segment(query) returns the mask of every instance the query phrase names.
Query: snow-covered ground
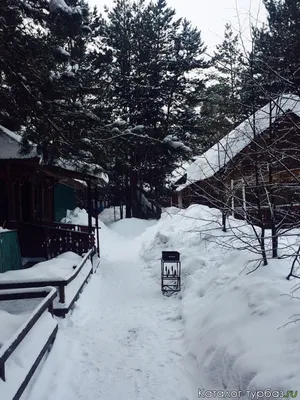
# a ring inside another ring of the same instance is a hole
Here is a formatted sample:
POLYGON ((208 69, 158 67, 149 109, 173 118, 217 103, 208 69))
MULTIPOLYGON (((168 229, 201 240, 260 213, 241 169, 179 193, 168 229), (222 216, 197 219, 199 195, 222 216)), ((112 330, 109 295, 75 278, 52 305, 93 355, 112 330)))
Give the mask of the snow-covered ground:
POLYGON ((0 347, 2 346, 4 342, 10 339, 18 329, 22 326, 24 322, 28 319, 29 313, 21 314, 12 314, 4 310, 0 309, 0 324, 1 328, 0 333, 0 347))
MULTIPOLYGON (((251 261, 259 256, 247 250, 238 250, 238 247, 245 247, 244 240, 255 245, 255 239, 251 230, 244 222, 230 219, 230 223, 238 237, 232 237, 231 231, 225 234, 220 230, 221 216, 218 211, 199 206, 191 206, 188 210, 168 209, 158 224, 147 230, 143 238, 143 245, 140 254, 148 266, 149 273, 159 285, 160 272, 156 266, 162 250, 176 250, 181 253, 183 273, 183 297, 180 314, 184 324, 184 334, 187 353, 197 360, 199 376, 210 385, 205 390, 223 390, 242 391, 245 399, 249 397, 249 391, 269 389, 283 391, 300 389, 300 346, 299 324, 284 325, 296 319, 295 315, 299 313, 300 301, 289 297, 297 281, 287 281, 291 260, 271 260, 268 266, 258 268, 255 272, 248 274, 257 264, 251 261)), ((287 239, 280 242, 281 256, 287 239)), ((281 397, 274 392, 274 398, 281 397)))
MULTIPOLYGON (((288 297, 297 282, 286 280, 291 260, 272 260, 268 266, 259 268, 252 273, 257 255, 242 249, 241 237, 255 245, 253 234, 243 222, 231 220, 239 239, 221 232, 219 211, 193 205, 187 210, 167 209, 160 221, 122 220, 115 223, 109 221, 110 229, 101 223, 101 242, 102 260, 99 268, 79 300, 71 316, 59 323, 59 333, 55 344, 41 371, 22 400, 78 400, 116 400, 122 398, 130 400, 192 400, 198 398, 198 388, 210 398, 214 396, 207 390, 227 390, 240 392, 240 398, 258 398, 251 391, 269 389, 274 392, 260 393, 260 398, 275 398, 283 397, 274 390, 298 391, 300 374, 299 324, 287 324, 298 311, 299 300, 288 297), (183 273, 183 289, 180 295, 168 298, 160 294, 160 258, 162 250, 178 250, 181 254, 183 273)), ((76 217, 84 224, 84 217, 82 212, 76 217)))
MULTIPOLYGON (((100 215, 100 220, 107 226, 111 225, 110 224, 120 220, 121 218, 120 206, 116 207, 110 207, 103 210, 100 215)), ((127 207, 123 206, 123 216, 125 216, 126 208, 127 207)))
POLYGON ((149 226, 154 225, 154 221, 142 221, 133 219, 119 222, 114 225, 112 230, 106 228, 101 231, 103 257, 100 266, 78 301, 71 316, 59 321, 59 330, 55 344, 35 381, 26 392, 23 398, 29 400, 117 400, 121 399, 138 400, 162 399, 167 400, 189 400, 197 398, 197 387, 201 384, 200 377, 189 376, 190 371, 195 371, 190 364, 190 360, 184 358, 183 337, 183 326, 178 316, 179 299, 162 298, 160 287, 149 277, 138 255, 142 225, 144 230, 149 226))

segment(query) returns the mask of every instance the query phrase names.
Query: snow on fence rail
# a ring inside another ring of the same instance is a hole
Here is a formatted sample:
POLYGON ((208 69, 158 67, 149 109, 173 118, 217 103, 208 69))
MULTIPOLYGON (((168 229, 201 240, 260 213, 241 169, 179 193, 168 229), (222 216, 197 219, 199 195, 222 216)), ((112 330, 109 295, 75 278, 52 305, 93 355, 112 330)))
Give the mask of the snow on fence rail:
POLYGON ((13 281, 0 283, 0 291, 11 289, 38 288, 45 287, 49 287, 49 286, 58 288, 58 298, 59 300, 57 305, 53 307, 53 313, 58 316, 65 316, 73 305, 93 271, 92 259, 96 251, 94 247, 88 251, 84 256, 80 264, 75 268, 74 272, 67 277, 63 279, 53 280, 50 279, 46 281, 37 279, 36 281, 31 280, 19 282, 15 282, 13 281), (92 261, 91 262, 91 266, 88 271, 83 281, 73 294, 74 296, 69 302, 67 306, 65 306, 66 302, 66 297, 65 292, 68 285, 76 279, 85 266, 88 260, 92 261))
POLYGON ((0 390, 1 398, 8 400, 18 400, 21 396, 43 357, 54 341, 57 333, 58 327, 57 321, 53 320, 53 302, 57 295, 57 289, 48 286, 43 288, 27 289, 9 290, 0 292, 0 301, 10 301, 24 299, 43 299, 9 340, 5 341, 0 349, 0 390), (24 349, 26 349, 28 354, 24 354, 24 349), (14 360, 18 360, 17 364, 14 360))

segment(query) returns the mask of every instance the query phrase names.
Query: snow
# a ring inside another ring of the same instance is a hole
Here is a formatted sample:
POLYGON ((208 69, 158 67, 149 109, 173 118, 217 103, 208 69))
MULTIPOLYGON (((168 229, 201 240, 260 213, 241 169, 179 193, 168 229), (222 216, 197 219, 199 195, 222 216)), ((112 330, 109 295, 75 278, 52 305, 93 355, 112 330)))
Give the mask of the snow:
POLYGON ((12 132, 6 128, 0 125, 0 159, 19 159, 32 158, 36 157, 36 155, 35 151, 33 151, 29 154, 25 155, 20 155, 20 147, 21 137, 19 134, 12 132))
POLYGON ((3 232, 7 232, 10 230, 6 229, 5 229, 0 226, 0 233, 3 232))
POLYGON ((78 182, 84 186, 87 186, 87 183, 84 181, 77 179, 73 179, 78 182))
MULTIPOLYGON (((22 341, 5 362, 5 369, 6 381, 0 380, 0 390, 1 398, 8 400, 13 400, 20 386, 23 382, 51 334, 57 325, 57 323, 52 317, 50 313, 46 309, 41 315, 38 320, 33 326, 22 341)), ((13 342, 15 342, 27 324, 44 306, 48 299, 56 290, 53 288, 24 289, 28 292, 44 290, 49 291, 49 295, 43 299, 39 299, 39 303, 34 308, 25 312, 8 312, 4 310, 0 310, 0 320, 1 324, 0 337, 1 342, 0 357, 7 351, 13 342)), ((10 293, 19 293, 25 291, 22 288, 21 290, 1 291, 1 294, 10 293)), ((9 301, 14 305, 14 300, 9 301)), ((2 300, 0 306, 2 309, 2 300)))
MULTIPOLYGON (((271 388, 275 390, 297 390, 300 376, 300 367, 298 361, 300 356, 299 341, 299 330, 297 324, 284 325, 293 320, 299 311, 298 300, 288 297, 296 283, 285 280, 291 263, 287 260, 272 260, 267 267, 261 267, 255 272, 246 274, 254 268, 254 263, 249 264, 257 255, 238 249, 239 238, 233 239, 230 233, 224 234, 220 230, 221 214, 216 210, 194 205, 185 211, 174 208, 167 209, 158 223, 146 231, 142 238, 141 256, 148 265, 150 275, 159 284, 161 274, 157 265, 162 250, 178 250, 181 254, 183 273, 183 296, 179 314, 183 321, 186 352, 197 361, 198 373, 206 384, 206 390, 241 390, 244 394, 243 398, 248 398, 246 392, 271 388), (222 242, 231 246, 221 246, 222 242)), ((247 234, 250 242, 253 238, 253 234, 243 222, 231 219, 230 223, 238 235, 247 234)))
MULTIPOLYGON (((30 292, 31 293, 41 293, 48 292, 52 294, 54 293, 55 289, 51 286, 43 286, 45 287, 29 288, 9 289, 1 290, 0 295, 13 294, 26 293, 30 292)), ((3 300, 0 300, 2 305, 3 300)), ((27 300, 25 299, 21 300, 23 301, 27 300)), ((10 301, 14 301, 12 300, 7 300, 10 301)))
MULTIPOLYGON (((28 322, 24 322, 22 326, 16 331, 15 331, 10 339, 10 340, 5 341, 0 350, 0 356, 6 352, 10 346, 10 344, 16 340, 19 336, 20 332, 24 329, 28 322)), ((38 305, 32 312, 29 316, 30 319, 40 311, 45 305, 48 301, 49 297, 51 297, 56 291, 56 289, 51 287, 47 287, 49 294, 41 300, 40 301, 38 305)), ((19 289, 20 293, 24 292, 26 290, 22 289, 19 289)), ((30 289, 27 289, 26 292, 30 292, 30 289)))
MULTIPOLYGON (((78 206, 76 209, 72 210, 67 210, 67 214, 65 218, 63 218, 61 222, 63 223, 77 225, 88 226, 88 214, 86 210, 84 209, 80 209, 78 206)), ((106 225, 99 219, 98 223, 100 228, 106 228, 106 225)), ((95 218, 92 218, 92 226, 94 227, 96 226, 96 222, 95 218)))
MULTIPOLYGON (((1 309, 11 314, 23 314, 28 313, 33 311, 35 307, 37 307, 40 302, 40 298, 34 298, 32 299, 27 299, 5 300, 1 300, 1 309)), ((5 292, 1 289, 1 293, 5 292)), ((9 290, 10 294, 13 290, 9 290)), ((32 288, 30 288, 31 292, 32 288)), ((28 292, 28 288, 26 291, 28 292)))
POLYGON ((272 104, 268 104, 247 119, 202 155, 198 157, 194 163, 187 169, 187 182, 176 189, 179 192, 192 183, 207 179, 213 176, 249 144, 250 144, 254 137, 259 135, 269 127, 270 121, 274 122, 277 118, 290 112, 300 116, 300 99, 297 95, 287 94, 276 99, 272 104))
POLYGON ((40 318, 21 343, 8 359, 5 364, 6 382, 0 380, 0 388, 1 398, 8 400, 13 400, 18 389, 24 380, 44 346, 47 340, 54 330, 57 324, 48 311, 46 311, 40 318))
POLYGON ((177 137, 172 135, 169 135, 164 138, 163 143, 167 144, 169 146, 174 149, 178 149, 184 151, 182 152, 190 153, 192 152, 191 148, 190 148, 180 141, 179 141, 177 137))
POLYGON ((65 301, 66 302, 62 303, 59 301, 59 297, 56 298, 53 303, 54 309, 68 309, 80 289, 86 280, 86 279, 91 272, 93 268, 92 264, 90 260, 87 260, 75 279, 72 280, 65 288, 65 301))
MULTIPOLYGON (((121 215, 120 206, 115 206, 117 207, 112 207, 106 208, 103 210, 99 216, 99 220, 106 226, 108 226, 114 222, 115 222, 121 219, 121 215)), ((126 208, 125 206, 121 206, 123 207, 123 216, 125 216, 126 208)))
MULTIPOLYGON (((0 309, 0 324, 1 328, 0 333, 0 349, 1 347, 5 341, 9 340, 13 335, 23 324, 28 318, 29 314, 25 314, 17 315, 12 314, 0 309)), ((0 303, 0 308, 1 306, 1 301, 0 303)))
POLYGON ((19 143, 21 143, 21 137, 20 135, 13 132, 6 128, 1 125, 0 126, 0 130, 2 131, 8 136, 15 141, 19 143))
POLYGON ((74 267, 80 265, 82 261, 82 257, 72 252, 67 252, 60 255, 55 258, 36 264, 30 268, 21 270, 9 271, 0 274, 0 283, 5 284, 13 283, 17 281, 21 283, 28 282, 36 282, 60 280, 64 280, 68 278, 74 271, 74 267))
POLYGON ((50 0, 49 6, 50 12, 54 12, 63 11, 69 14, 79 13, 80 15, 81 11, 79 7, 72 7, 68 6, 64 0, 50 0))
MULTIPOLYGON (((296 281, 286 281, 290 265, 290 259, 270 260, 269 265, 252 272, 258 255, 244 249, 241 239, 245 237, 255 250, 255 240, 252 230, 242 222, 229 217, 229 224, 238 237, 221 231, 221 215, 219 211, 195 204, 186 210, 167 208, 159 221, 145 221, 133 218, 113 222, 112 210, 108 210, 105 218, 111 217, 108 228, 101 220, 101 264, 75 306, 73 313, 64 320, 60 320, 57 339, 51 352, 23 400, 95 400, 111 400, 123 398, 133 400, 192 400, 198 398, 198 389, 243 391, 241 398, 248 399, 247 390, 297 390, 300 376, 299 324, 288 324, 298 313, 298 300, 289 298, 296 281), (181 254, 183 277, 182 293, 172 297, 163 297, 160 291, 160 265, 161 251, 176 250, 181 254)), ((68 216, 75 223, 86 221, 87 213, 79 209, 68 216)), ((284 255, 284 246, 288 241, 297 244, 299 233, 297 237, 280 239, 280 254, 284 255)))
POLYGON ((191 159, 190 161, 184 162, 180 165, 174 170, 173 171, 168 178, 168 181, 171 185, 174 184, 180 179, 187 173, 187 170, 193 162, 191 159))
POLYGON ((101 172, 96 172, 94 171, 100 168, 101 169, 98 165, 90 163, 76 161, 78 162, 74 163, 63 159, 61 159, 56 162, 56 165, 67 170, 72 171, 79 171, 82 169, 86 169, 90 175, 103 180, 104 182, 108 183, 109 179, 108 175, 104 172, 100 171, 101 172))
POLYGON ((133 240, 138 237, 144 232, 145 228, 151 227, 151 226, 155 225, 157 221, 155 220, 148 220, 146 221, 141 219, 135 218, 132 218, 128 219, 123 219, 117 222, 112 223, 110 226, 110 230, 120 236, 127 239, 131 239, 133 240), (129 227, 130 224, 130 229, 129 227))
MULTIPOLYGON (((23 283, 28 282, 29 286, 31 282, 49 282, 49 284, 54 281, 67 280, 71 278, 75 272, 76 268, 82 265, 84 261, 86 262, 78 274, 65 288, 65 303, 60 303, 59 297, 56 297, 53 304, 55 309, 68 308, 81 287, 84 283, 87 277, 91 272, 93 268, 91 261, 86 259, 88 255, 82 257, 72 252, 66 252, 53 259, 39 263, 30 268, 16 271, 10 271, 0 274, 0 283, 4 284, 23 283)), ((38 291, 42 291, 46 288, 39 288, 38 291)), ((28 292, 28 289, 23 289, 24 292, 28 292)), ((9 290, 10 294, 14 290, 9 290)))
POLYGON ((196 379, 195 387, 191 384, 188 369, 190 360, 183 357, 182 338, 182 323, 177 316, 179 299, 169 299, 161 297, 160 288, 148 275, 138 255, 142 225, 145 229, 156 222, 127 219, 115 223, 113 230, 107 228, 101 230, 102 240, 102 257, 101 264, 79 299, 72 314, 64 320, 59 321, 58 335, 51 352, 23 400, 83 400, 115 400, 119 399, 142 400, 162 399, 167 400, 189 400, 197 398, 197 387, 201 384, 200 377, 196 379))

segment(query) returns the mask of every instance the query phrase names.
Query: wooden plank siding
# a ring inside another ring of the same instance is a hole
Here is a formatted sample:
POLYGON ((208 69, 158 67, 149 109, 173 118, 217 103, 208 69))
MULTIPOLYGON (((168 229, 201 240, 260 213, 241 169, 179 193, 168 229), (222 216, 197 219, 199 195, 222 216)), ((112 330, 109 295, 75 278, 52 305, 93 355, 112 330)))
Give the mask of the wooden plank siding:
POLYGON ((245 202, 242 191, 242 185, 245 185, 247 207, 252 209, 252 213, 257 216, 257 194, 260 198, 264 211, 266 223, 270 218, 270 212, 265 208, 268 206, 266 197, 272 193, 273 199, 281 218, 285 215, 286 220, 290 223, 294 219, 300 221, 299 209, 300 205, 300 118, 292 113, 287 117, 281 117, 268 129, 239 153, 212 177, 189 185, 181 191, 183 207, 187 207, 192 204, 200 204, 212 207, 223 208, 225 202, 229 206, 232 196, 231 187, 234 183, 235 206, 241 210, 245 202), (256 164, 259 169, 259 173, 256 177, 256 164))

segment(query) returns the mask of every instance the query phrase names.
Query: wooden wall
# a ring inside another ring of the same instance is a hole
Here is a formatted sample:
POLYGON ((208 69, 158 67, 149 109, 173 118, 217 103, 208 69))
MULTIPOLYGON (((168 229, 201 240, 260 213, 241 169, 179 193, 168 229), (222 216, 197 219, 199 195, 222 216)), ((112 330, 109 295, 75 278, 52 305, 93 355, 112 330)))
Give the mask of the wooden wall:
POLYGON ((53 178, 48 177, 43 174, 38 172, 35 168, 29 165, 15 163, 0 163, 0 203, 4 210, 0 214, 0 222, 1 226, 5 221, 22 221, 26 222, 39 221, 53 221, 54 213, 54 186, 55 182, 53 178))

